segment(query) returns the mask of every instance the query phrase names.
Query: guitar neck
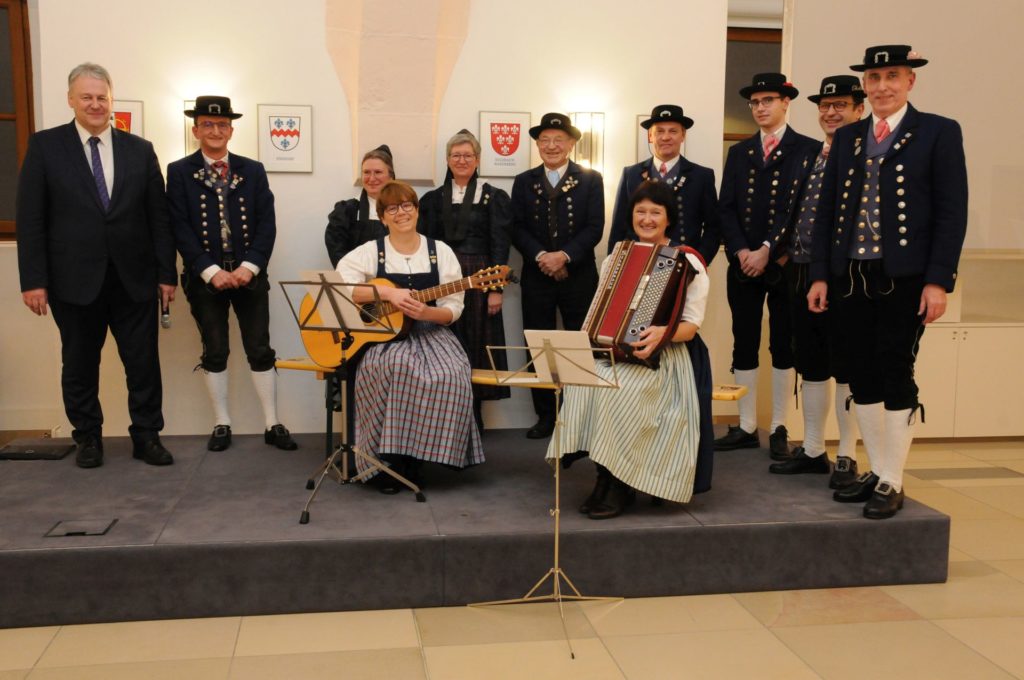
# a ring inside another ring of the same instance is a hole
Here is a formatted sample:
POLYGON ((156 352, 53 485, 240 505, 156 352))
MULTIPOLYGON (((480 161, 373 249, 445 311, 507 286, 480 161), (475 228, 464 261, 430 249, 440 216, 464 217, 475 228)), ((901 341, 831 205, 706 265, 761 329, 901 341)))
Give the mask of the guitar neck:
MULTIPOLYGON (((472 281, 472 277, 465 277, 465 278, 431 287, 423 290, 413 291, 411 296, 418 301, 426 303, 437 299, 443 297, 468 290, 474 287, 472 281)), ((393 312, 394 308, 390 303, 384 302, 382 305, 382 313, 389 314, 393 312)))

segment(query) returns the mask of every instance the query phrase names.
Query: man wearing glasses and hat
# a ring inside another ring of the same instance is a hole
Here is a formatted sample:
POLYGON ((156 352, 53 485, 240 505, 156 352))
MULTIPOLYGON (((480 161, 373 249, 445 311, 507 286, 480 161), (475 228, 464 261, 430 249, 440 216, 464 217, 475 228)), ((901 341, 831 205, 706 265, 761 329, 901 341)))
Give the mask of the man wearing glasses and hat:
MULTIPOLYGON (((603 235, 604 217, 603 179, 598 172, 584 168, 568 159, 581 134, 566 114, 545 113, 539 124, 528 131, 536 143, 542 164, 516 176, 512 188, 513 233, 512 242, 523 256, 523 270, 521 279, 523 327, 527 329, 555 329, 556 313, 560 311, 564 329, 580 330, 599 280, 593 251, 603 235)), ((553 432, 555 417, 554 396, 547 390, 531 390, 538 421, 527 433, 528 438, 546 438, 553 432)))
POLYGON ((771 457, 776 460, 789 459, 786 413, 793 391, 793 353, 788 293, 782 267, 785 261, 790 215, 799 189, 804 160, 815 155, 818 143, 786 126, 786 114, 790 102, 799 92, 781 73, 763 73, 753 76, 752 84, 741 89, 739 94, 747 100, 759 132, 731 147, 724 167, 719 206, 721 225, 729 266, 727 277, 727 296, 731 311, 734 342, 732 366, 736 382, 747 387, 749 392, 738 402, 740 422, 715 442, 716 451, 759 447, 756 412, 758 356, 765 299, 769 310, 769 348, 772 360, 772 416, 769 441, 771 457))
POLYGON ((913 370, 919 341, 926 325, 940 318, 946 309, 946 294, 953 291, 967 223, 967 178, 961 128, 955 120, 917 111, 907 100, 917 78, 913 69, 929 63, 905 44, 868 47, 863 62, 850 68, 863 73, 863 86, 873 110, 870 118, 837 131, 827 164, 812 249, 811 277, 814 282, 807 297, 810 311, 821 312, 828 307, 829 291, 839 319, 848 336, 852 390, 858 424, 873 471, 833 495, 838 502, 864 502, 863 516, 877 520, 893 516, 903 505, 902 475, 914 432, 915 412, 920 406, 913 370))
POLYGON ((706 264, 710 264, 721 244, 714 170, 692 163, 680 154, 687 131, 694 123, 693 119, 684 115, 683 107, 667 104, 654 107, 649 118, 639 124, 648 132, 648 138, 654 157, 623 169, 618 188, 608 242, 609 254, 619 240, 635 237, 632 227, 632 217, 629 213, 629 198, 644 180, 668 182, 676 194, 677 218, 668 235, 673 245, 686 245, 698 251, 706 264))
POLYGON ((788 259, 784 268, 789 288, 793 328, 793 344, 796 368, 802 380, 801 390, 803 406, 804 435, 802 446, 796 448, 789 460, 771 464, 768 471, 775 474, 830 473, 830 465, 825 450, 824 432, 828 416, 830 396, 830 377, 835 377, 836 385, 834 408, 840 435, 835 468, 830 479, 829 488, 840 489, 852 483, 858 474, 854 456, 857 436, 854 414, 846 405, 850 395, 847 354, 842 332, 836 327, 834 316, 811 313, 807 306, 806 297, 812 282, 809 275, 814 229, 819 212, 818 207, 826 163, 836 129, 858 121, 863 116, 865 95, 858 78, 847 75, 835 75, 822 79, 819 94, 807 96, 819 109, 819 124, 825 134, 825 140, 813 155, 808 155, 803 164, 802 189, 791 218, 791 235, 787 240, 788 259))
POLYGON ((265 443, 287 451, 298 448, 287 429, 278 421, 276 410, 275 350, 270 346, 267 268, 276 237, 274 200, 263 164, 227 151, 233 132, 232 121, 243 115, 232 111, 230 98, 218 96, 199 96, 194 109, 183 112, 194 120, 193 134, 201 145, 198 152, 168 165, 167 198, 178 248, 183 260, 182 284, 201 335, 203 349, 201 365, 214 410, 215 426, 207 447, 210 451, 224 451, 231 443, 231 420, 229 415, 227 362, 229 351, 228 308, 234 308, 255 389, 263 409, 266 424, 265 443))

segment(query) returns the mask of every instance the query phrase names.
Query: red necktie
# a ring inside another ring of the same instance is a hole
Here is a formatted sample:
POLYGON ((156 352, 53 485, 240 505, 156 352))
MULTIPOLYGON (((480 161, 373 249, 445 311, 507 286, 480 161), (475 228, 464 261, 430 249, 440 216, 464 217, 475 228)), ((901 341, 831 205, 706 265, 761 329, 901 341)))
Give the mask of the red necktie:
POLYGON ((764 159, 766 162, 779 143, 778 139, 773 133, 765 136, 763 143, 764 153, 764 159))
POLYGON ((889 135, 891 131, 886 120, 883 119, 878 121, 875 126, 875 130, 874 134, 877 142, 880 143, 889 135))
POLYGON ((212 165, 212 167, 217 173, 222 180, 227 180, 227 166, 226 162, 221 160, 215 161, 212 165))
POLYGON ((662 162, 660 168, 659 167, 659 172, 662 176, 663 177, 667 174, 668 170, 666 162, 662 162))

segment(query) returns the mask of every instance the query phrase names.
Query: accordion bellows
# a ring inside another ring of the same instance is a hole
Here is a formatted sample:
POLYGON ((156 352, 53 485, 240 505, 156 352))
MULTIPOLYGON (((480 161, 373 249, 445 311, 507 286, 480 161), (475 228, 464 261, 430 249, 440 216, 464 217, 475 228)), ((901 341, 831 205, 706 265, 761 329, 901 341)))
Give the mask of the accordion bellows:
POLYGON ((657 354, 674 333, 681 313, 686 287, 695 274, 683 250, 668 246, 659 246, 627 240, 617 243, 603 272, 598 287, 584 321, 583 328, 596 346, 613 348, 617 359, 656 365, 657 354), (651 359, 645 361, 634 358, 631 343, 637 341, 644 330, 653 325, 668 327, 668 331, 651 359))

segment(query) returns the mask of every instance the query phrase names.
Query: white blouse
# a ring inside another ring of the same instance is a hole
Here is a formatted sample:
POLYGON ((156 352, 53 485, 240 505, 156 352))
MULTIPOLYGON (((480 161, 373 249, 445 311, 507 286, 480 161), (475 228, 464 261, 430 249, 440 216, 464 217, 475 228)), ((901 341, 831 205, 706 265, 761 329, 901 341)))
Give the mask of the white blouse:
MULTIPOLYGON (((376 241, 370 241, 352 250, 339 261, 337 269, 343 281, 350 283, 366 283, 377 276, 378 256, 376 241)), ((412 274, 429 272, 431 267, 427 247, 427 239, 420 236, 420 245, 416 252, 410 255, 399 253, 391 245, 389 236, 384 238, 385 250, 385 272, 392 274, 412 274)), ((435 240, 439 277, 442 284, 463 278, 461 268, 455 254, 447 244, 435 240)), ((461 292, 437 299, 437 305, 451 311, 453 315, 453 322, 461 316, 464 305, 464 293, 461 292)))

